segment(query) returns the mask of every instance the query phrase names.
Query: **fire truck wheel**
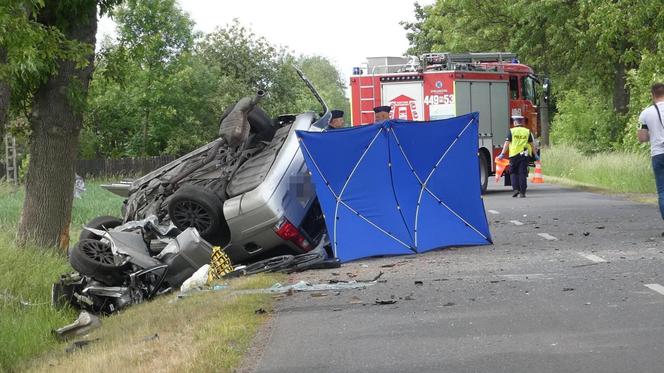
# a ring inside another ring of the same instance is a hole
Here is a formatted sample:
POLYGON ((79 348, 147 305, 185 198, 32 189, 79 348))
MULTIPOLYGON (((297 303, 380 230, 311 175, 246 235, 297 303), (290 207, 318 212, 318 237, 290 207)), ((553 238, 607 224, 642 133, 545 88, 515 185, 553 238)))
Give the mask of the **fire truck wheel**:
POLYGON ((488 184, 489 166, 486 157, 482 154, 480 152, 479 159, 480 170, 480 174, 481 194, 485 194, 487 190, 488 184))

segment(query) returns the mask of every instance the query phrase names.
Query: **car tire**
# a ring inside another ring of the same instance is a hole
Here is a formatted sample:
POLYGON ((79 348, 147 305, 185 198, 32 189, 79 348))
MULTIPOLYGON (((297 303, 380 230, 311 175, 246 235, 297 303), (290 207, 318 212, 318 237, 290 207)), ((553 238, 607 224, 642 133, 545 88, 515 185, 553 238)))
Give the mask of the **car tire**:
POLYGON ((110 285, 120 284, 122 281, 122 270, 126 265, 119 266, 115 264, 114 257, 110 244, 96 239, 82 239, 70 251, 69 256, 69 260, 72 267, 78 272, 83 275, 89 276, 97 280, 110 285))
POLYGON ((489 165, 486 157, 481 153, 479 155, 480 176, 481 194, 485 194, 487 190, 488 186, 489 169, 489 165))
POLYGON ((168 213, 171 220, 178 229, 184 230, 190 227, 196 228, 199 234, 206 240, 212 244, 224 246, 230 241, 230 231, 223 214, 223 203, 218 196, 209 190, 199 186, 191 185, 186 185, 177 190, 168 205, 168 213))
MULTIPOLYGON (((85 226, 86 227, 99 230, 106 230, 114 228, 122 225, 122 220, 118 218, 111 216, 100 216, 95 218, 88 222, 85 226)), ((102 238, 101 237, 91 232, 84 229, 79 236, 79 240, 90 239, 94 239, 98 240, 102 238)))

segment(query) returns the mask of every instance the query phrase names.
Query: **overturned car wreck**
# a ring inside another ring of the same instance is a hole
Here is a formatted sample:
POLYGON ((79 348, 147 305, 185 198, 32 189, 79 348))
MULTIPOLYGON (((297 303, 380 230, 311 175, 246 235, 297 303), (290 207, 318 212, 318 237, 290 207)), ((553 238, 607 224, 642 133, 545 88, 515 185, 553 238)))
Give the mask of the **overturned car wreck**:
POLYGON ((327 126, 330 116, 328 108, 308 80, 300 73, 303 80, 322 107, 322 114, 306 112, 297 115, 284 114, 272 119, 257 105, 266 93, 260 90, 255 97, 244 97, 222 115, 218 139, 128 184, 109 186, 109 190, 127 197, 122 211, 124 223, 144 219, 149 216, 156 216, 160 224, 172 224, 179 229, 196 228, 204 239, 215 245, 223 246, 234 263, 247 263, 282 254, 299 254, 307 252, 317 245, 325 232, 324 220, 295 134, 295 130, 320 131, 327 126))
POLYGON ((322 107, 322 114, 306 112, 297 115, 285 114, 272 119, 257 105, 266 93, 260 90, 254 97, 245 97, 226 110, 221 119, 218 139, 130 183, 115 184, 107 187, 113 192, 127 197, 122 208, 122 219, 102 215, 87 224, 78 243, 69 250, 70 263, 77 272, 63 276, 53 287, 53 302, 57 305, 67 304, 96 313, 110 313, 177 288, 198 269, 210 261, 213 246, 220 246, 234 265, 239 265, 231 276, 270 270, 303 269, 322 261, 326 256, 324 247, 327 243, 324 220, 295 134, 296 130, 319 131, 326 127, 330 116, 327 106, 306 78, 298 72, 322 107))

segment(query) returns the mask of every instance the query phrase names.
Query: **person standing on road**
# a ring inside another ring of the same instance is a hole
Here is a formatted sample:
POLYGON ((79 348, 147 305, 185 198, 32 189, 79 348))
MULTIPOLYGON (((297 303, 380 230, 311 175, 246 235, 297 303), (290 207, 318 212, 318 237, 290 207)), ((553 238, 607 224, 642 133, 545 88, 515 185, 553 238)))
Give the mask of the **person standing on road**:
POLYGON ((342 110, 331 110, 331 118, 327 127, 326 130, 332 130, 336 129, 345 128, 344 113, 342 110))
POLYGON ((638 142, 650 142, 652 167, 654 173, 657 190, 660 213, 664 220, 664 125, 663 121, 664 103, 664 83, 654 83, 651 88, 651 92, 653 104, 642 111, 639 117, 640 127, 637 132, 638 142))
POLYGON ((511 197, 518 197, 525 198, 526 196, 529 156, 529 143, 532 148, 533 153, 537 161, 540 157, 536 155, 537 151, 532 134, 529 129, 523 127, 524 123, 524 117, 520 115, 512 115, 513 126, 508 134, 501 153, 497 158, 503 159, 506 151, 509 151, 510 171, 511 182, 514 193, 511 197))

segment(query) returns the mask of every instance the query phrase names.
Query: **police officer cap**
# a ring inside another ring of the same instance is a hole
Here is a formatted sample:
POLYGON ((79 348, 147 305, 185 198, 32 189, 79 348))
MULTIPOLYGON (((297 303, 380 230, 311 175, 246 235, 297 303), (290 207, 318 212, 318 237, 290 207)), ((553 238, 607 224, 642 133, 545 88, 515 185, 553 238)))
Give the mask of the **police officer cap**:
POLYGON ((341 118, 344 116, 344 112, 341 110, 331 110, 331 119, 341 118))
POLYGON ((391 107, 389 106, 377 106, 379 107, 376 107, 372 110, 376 113, 383 112, 389 113, 391 111, 391 107))

